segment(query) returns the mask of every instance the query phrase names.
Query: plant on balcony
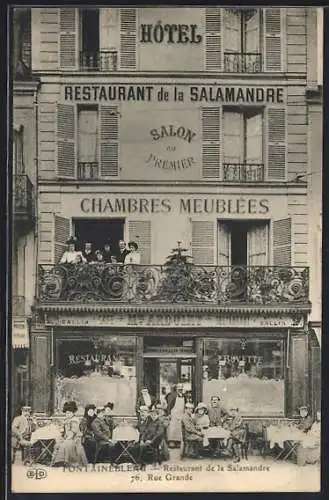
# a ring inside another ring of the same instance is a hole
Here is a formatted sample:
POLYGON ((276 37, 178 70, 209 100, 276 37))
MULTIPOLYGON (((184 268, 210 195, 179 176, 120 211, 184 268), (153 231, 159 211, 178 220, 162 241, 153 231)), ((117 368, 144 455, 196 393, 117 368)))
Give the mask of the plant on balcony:
POLYGON ((159 295, 161 299, 175 302, 177 301, 186 300, 191 278, 192 261, 191 256, 187 255, 187 249, 181 247, 181 243, 178 241, 178 246, 172 250, 170 255, 167 258, 163 268, 164 274, 161 285, 159 289, 159 295))

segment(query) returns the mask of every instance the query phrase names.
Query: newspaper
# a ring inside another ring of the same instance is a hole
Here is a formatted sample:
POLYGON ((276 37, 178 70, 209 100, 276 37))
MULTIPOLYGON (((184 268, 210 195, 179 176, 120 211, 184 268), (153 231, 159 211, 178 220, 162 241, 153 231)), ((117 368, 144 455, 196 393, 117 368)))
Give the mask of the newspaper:
POLYGON ((11 406, 8 416, 12 491, 16 493, 179 492, 320 492, 321 432, 321 397, 322 81, 323 9, 314 7, 189 7, 91 6, 72 7, 28 6, 12 8, 10 58, 12 65, 11 171, 13 186, 11 325, 8 333, 12 357, 11 406))

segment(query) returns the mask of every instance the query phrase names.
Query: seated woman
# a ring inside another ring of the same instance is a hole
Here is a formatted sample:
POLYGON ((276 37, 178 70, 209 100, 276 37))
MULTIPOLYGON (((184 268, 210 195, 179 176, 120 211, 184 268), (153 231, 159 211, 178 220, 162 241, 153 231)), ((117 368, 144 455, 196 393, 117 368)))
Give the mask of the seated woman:
POLYGON ((316 414, 316 419, 311 428, 306 434, 304 439, 300 442, 297 448, 297 461, 298 465, 313 464, 320 463, 321 451, 321 413, 319 409, 316 414))
POLYGON ((307 406, 303 406, 299 408, 300 417, 299 421, 296 427, 305 433, 306 433, 311 429, 313 422, 313 420, 310 414, 307 406))
POLYGON ((65 414, 65 419, 61 435, 61 439, 55 446, 52 459, 52 466, 62 466, 87 465, 88 461, 83 447, 81 441, 82 434, 80 429, 79 420, 75 415, 77 411, 77 404, 73 401, 64 403, 63 411, 65 414))
POLYGON ((194 417, 193 416, 194 404, 187 402, 185 405, 185 411, 182 420, 182 430, 183 438, 181 452, 181 458, 187 457, 192 458, 199 458, 201 455, 201 450, 203 443, 203 434, 197 426, 196 426, 194 417))
POLYGON ((204 435, 204 431, 208 429, 210 425, 210 421, 209 421, 207 405, 205 404, 206 403, 200 402, 197 406, 195 410, 195 424, 197 428, 203 435, 203 446, 206 447, 209 445, 209 441, 207 437, 205 436, 204 435))
POLYGON ((95 455, 96 449, 96 442, 95 437, 91 428, 91 424, 96 417, 96 412, 95 414, 96 407, 92 404, 88 404, 85 408, 84 415, 80 422, 80 428, 82 435, 81 441, 85 451, 88 462, 91 463, 95 455))
POLYGON ((105 407, 99 407, 96 411, 96 417, 91 424, 91 428, 95 437, 96 443, 96 451, 95 460, 100 462, 108 460, 112 462, 114 457, 114 453, 115 443, 112 442, 112 433, 105 421, 105 407))
POLYGON ((128 248, 129 252, 126 256, 124 262, 125 265, 130 264, 140 264, 141 256, 139 252, 138 251, 138 246, 136 242, 132 241, 128 243, 128 248))

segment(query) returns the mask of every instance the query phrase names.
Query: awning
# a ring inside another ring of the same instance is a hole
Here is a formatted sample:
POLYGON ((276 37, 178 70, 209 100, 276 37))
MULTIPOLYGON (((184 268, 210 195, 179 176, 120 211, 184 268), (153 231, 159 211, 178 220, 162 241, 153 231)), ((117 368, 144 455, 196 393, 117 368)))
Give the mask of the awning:
POLYGON ((29 348, 29 336, 27 318, 17 318, 13 317, 12 324, 12 348, 16 349, 19 348, 29 348))

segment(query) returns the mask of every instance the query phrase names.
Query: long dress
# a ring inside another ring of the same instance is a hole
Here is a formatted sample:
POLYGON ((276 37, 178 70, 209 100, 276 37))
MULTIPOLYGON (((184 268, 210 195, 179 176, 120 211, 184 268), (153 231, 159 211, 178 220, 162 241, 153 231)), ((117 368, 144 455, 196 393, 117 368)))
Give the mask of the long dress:
POLYGON ((81 441, 82 434, 80 428, 80 420, 74 416, 65 420, 62 433, 62 439, 56 444, 53 455, 52 465, 63 464, 71 466, 74 465, 87 465, 88 463, 86 455, 83 447, 81 441))
POLYGON ((184 413, 185 401, 184 397, 176 397, 175 405, 172 409, 170 422, 168 428, 167 437, 168 435, 168 441, 181 442, 182 440, 182 431, 181 424, 184 413))

